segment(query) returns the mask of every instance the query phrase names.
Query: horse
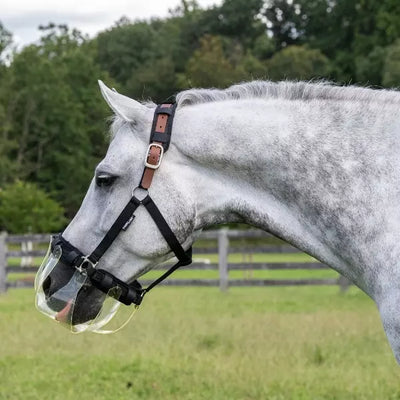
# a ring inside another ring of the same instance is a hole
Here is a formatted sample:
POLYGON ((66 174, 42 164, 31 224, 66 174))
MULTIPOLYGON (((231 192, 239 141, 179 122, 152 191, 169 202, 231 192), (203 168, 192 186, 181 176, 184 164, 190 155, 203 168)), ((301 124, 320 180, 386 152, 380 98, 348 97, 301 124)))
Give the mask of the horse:
MULTIPOLYGON (((226 89, 191 89, 178 93, 169 149, 164 155, 161 167, 155 170, 151 187, 148 191, 183 250, 189 249, 201 230, 215 224, 237 222, 245 223, 272 233, 333 268, 368 294, 377 305, 386 334, 396 359, 400 363, 400 185, 400 92, 350 86, 342 87, 326 82, 254 81, 234 85, 226 89)), ((97 166, 94 177, 78 212, 63 234, 65 241, 79 248, 82 254, 90 254, 109 230, 141 181, 156 105, 152 103, 141 103, 112 90, 99 80, 101 92, 114 114, 110 132, 110 144, 105 157, 97 166)), ((135 211, 134 221, 117 235, 96 266, 123 282, 131 282, 174 255, 172 250, 155 221, 142 206, 135 211)), ((90 282, 85 281, 73 306, 81 323, 94 317, 104 299, 104 293, 90 292, 90 282)), ((61 282, 55 277, 67 274, 66 268, 53 261, 52 272, 38 286, 44 286, 45 299, 60 288, 61 282)), ((69 312, 70 303, 67 308, 63 302, 64 313, 69 312)))

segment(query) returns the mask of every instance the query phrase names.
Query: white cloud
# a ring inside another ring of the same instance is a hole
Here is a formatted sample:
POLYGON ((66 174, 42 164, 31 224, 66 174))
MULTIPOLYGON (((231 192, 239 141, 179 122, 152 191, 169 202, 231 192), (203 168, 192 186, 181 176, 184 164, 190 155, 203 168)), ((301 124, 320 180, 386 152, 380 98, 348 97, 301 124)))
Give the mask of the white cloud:
MULTIPOLYGON (((147 19, 153 17, 162 17, 168 15, 168 10, 180 4, 180 0, 150 0, 146 1, 140 0, 92 0, 88 1, 66 0, 62 1, 46 0, 0 0, 0 20, 7 29, 13 33, 15 41, 21 45, 36 41, 40 35, 37 29, 39 25, 45 25, 49 22, 64 23, 92 36, 98 32, 109 27, 122 16, 126 16, 131 19, 147 19)), ((203 7, 219 4, 223 0, 198 0, 199 4, 203 7)))

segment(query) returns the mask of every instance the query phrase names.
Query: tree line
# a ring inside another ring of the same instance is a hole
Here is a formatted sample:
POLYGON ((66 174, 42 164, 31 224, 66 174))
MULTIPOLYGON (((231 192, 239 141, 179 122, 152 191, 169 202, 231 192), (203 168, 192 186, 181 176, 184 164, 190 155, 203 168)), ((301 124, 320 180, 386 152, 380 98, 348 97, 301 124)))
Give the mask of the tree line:
POLYGON ((11 32, 0 23, 0 228, 15 232, 30 229, 34 231, 54 230, 77 211, 97 163, 104 154, 108 141, 106 119, 110 114, 99 93, 95 79, 101 79, 128 96, 141 100, 165 101, 180 90, 192 87, 226 87, 237 82, 254 79, 326 79, 345 84, 352 83, 382 87, 400 86, 400 2, 396 0, 246 0, 224 0, 221 5, 202 9, 195 0, 182 0, 180 6, 170 10, 168 17, 148 20, 131 20, 124 17, 92 39, 69 26, 49 24, 41 27, 41 40, 15 51, 11 32), (40 216, 44 208, 54 211, 54 217, 48 219, 48 226, 36 223, 35 211, 40 216), (15 221, 14 215, 19 215, 19 223, 15 221))

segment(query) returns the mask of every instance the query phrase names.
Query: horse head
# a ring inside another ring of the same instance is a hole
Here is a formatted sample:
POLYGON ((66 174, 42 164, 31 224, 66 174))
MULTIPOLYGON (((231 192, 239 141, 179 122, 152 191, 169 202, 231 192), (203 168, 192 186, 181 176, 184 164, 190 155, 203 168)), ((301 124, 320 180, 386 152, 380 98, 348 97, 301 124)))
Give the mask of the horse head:
MULTIPOLYGON (((189 164, 185 155, 173 144, 163 147, 163 137, 157 136, 149 148, 150 131, 157 132, 159 121, 154 121, 155 105, 147 106, 111 90, 100 81, 100 87, 104 98, 115 114, 111 141, 106 155, 96 168, 93 179, 81 206, 76 216, 61 235, 53 239, 49 254, 37 276, 38 297, 38 309, 78 331, 89 327, 83 324, 97 319, 90 329, 95 330, 109 318, 117 303, 113 302, 106 311, 103 304, 113 290, 112 297, 128 305, 132 303, 138 305, 144 292, 134 280, 150 269, 175 255, 180 259, 180 265, 190 262, 190 255, 185 252, 191 246, 195 236, 195 219, 196 213, 194 195, 190 183, 189 164), (160 151, 155 166, 149 159, 151 153, 160 151), (169 150, 159 171, 165 148, 169 150), (95 280, 99 281, 97 287, 92 284, 95 280), (148 191, 151 181, 151 198, 148 191)), ((173 115, 168 115, 169 110, 160 110, 161 123, 169 118, 169 136, 172 130, 173 115)))

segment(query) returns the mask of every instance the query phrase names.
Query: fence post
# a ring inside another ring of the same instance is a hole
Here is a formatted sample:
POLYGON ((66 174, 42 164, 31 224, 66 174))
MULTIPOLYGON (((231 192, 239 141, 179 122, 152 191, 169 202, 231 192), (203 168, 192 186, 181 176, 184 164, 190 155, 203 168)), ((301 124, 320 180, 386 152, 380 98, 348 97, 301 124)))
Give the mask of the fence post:
POLYGON ((341 276, 338 279, 338 283, 340 287, 340 292, 343 293, 347 292, 348 289, 351 284, 350 280, 349 280, 345 277, 343 275, 339 275, 341 276))
POLYGON ((218 231, 218 252, 219 258, 218 256, 219 268, 219 286, 221 291, 226 291, 228 288, 228 255, 229 245, 228 230, 224 228, 218 231))
POLYGON ((6 243, 6 236, 7 236, 6 232, 0 232, 0 294, 5 293, 7 288, 6 283, 6 268, 7 264, 6 251, 7 250, 6 243))

